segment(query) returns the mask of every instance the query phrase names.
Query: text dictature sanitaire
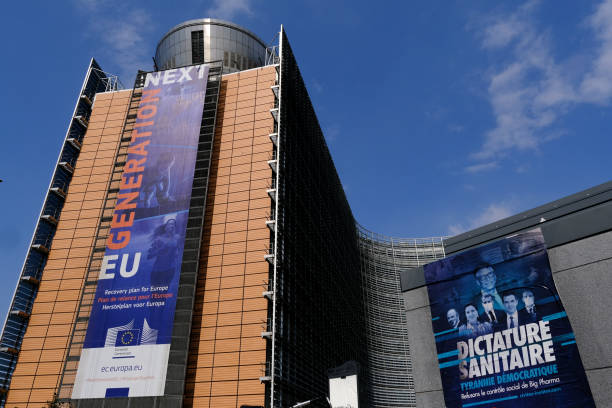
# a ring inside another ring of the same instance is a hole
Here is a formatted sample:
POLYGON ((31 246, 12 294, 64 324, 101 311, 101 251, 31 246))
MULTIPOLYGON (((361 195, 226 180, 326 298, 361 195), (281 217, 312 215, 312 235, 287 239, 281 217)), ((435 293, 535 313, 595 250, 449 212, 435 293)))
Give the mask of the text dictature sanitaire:
POLYGON ((557 361, 554 353, 552 336, 550 330, 548 321, 539 321, 539 323, 530 323, 514 328, 488 334, 464 341, 457 342, 460 378, 464 379, 477 377, 523 368, 557 361))

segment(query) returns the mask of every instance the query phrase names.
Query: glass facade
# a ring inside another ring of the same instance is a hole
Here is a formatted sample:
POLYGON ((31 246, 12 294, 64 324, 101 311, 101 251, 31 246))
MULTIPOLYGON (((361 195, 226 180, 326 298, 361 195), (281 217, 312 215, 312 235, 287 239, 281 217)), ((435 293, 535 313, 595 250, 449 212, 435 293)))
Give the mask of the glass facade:
POLYGON ((420 238, 414 239, 389 237, 372 232, 358 225, 359 241, 367 330, 367 346, 369 402, 371 407, 416 407, 413 377, 409 346, 405 307, 401 296, 400 275, 402 271, 422 265, 444 257, 444 250, 441 238, 420 238))
MULTIPOLYGON (((441 238, 393 238, 371 232, 356 223, 348 203, 286 36, 281 32, 280 88, 278 141, 273 158, 278 157, 278 205, 276 209, 276 273, 271 279, 277 299, 269 313, 273 324, 274 342, 270 355, 272 370, 271 407, 286 406, 327 394, 326 377, 320 374, 351 359, 361 365, 359 385, 360 403, 369 407, 413 407, 416 403, 409 348, 405 309, 401 295, 400 272, 445 257, 441 238)), ((322 400, 312 405, 325 406, 322 400)))
MULTIPOLYGON (((274 302, 269 314, 273 339, 269 353, 271 364, 270 407, 285 407, 317 398, 312 406, 326 407, 324 398, 328 392, 327 370, 352 360, 364 367, 366 363, 365 332, 362 280, 359 270, 359 249, 355 222, 298 67, 285 33, 281 31, 280 82, 278 119, 278 139, 273 158, 277 160, 277 204, 275 208, 276 234, 271 246, 274 250, 275 268, 271 277, 274 302)), ((359 388, 362 401, 366 401, 367 387, 363 381, 359 388)))

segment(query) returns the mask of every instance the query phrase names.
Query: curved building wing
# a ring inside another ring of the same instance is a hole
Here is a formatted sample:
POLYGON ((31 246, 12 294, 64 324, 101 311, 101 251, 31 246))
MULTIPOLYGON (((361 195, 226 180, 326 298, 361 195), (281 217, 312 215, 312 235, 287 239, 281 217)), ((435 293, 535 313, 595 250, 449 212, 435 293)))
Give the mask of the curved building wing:
POLYGON ((369 402, 371 407, 410 407, 415 406, 414 380, 410 355, 406 317, 406 309, 401 295, 400 274, 410 269, 444 257, 442 238, 395 238, 372 232, 358 224, 359 241, 367 333, 367 368, 369 402))

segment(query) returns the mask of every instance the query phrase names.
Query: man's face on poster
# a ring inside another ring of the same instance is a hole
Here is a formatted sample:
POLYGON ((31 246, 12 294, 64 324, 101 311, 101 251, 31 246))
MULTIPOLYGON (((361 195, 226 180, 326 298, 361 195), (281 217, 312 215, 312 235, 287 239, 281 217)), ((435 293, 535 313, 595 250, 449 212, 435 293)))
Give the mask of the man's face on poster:
POLYGON ((483 295, 482 298, 482 303, 483 309, 487 312, 493 311, 494 307, 493 303, 493 299, 491 295, 483 295))
POLYGON ((522 299, 526 307, 530 307, 534 305, 534 296, 532 292, 530 291, 524 291, 522 295, 522 299))
POLYGON ((476 281, 478 285, 481 289, 486 291, 490 291, 495 289, 496 281, 496 276, 495 272, 492 267, 486 267, 478 269, 475 274, 476 281))
POLYGON ((448 322, 451 327, 455 327, 458 325, 459 321, 459 316, 458 312, 454 309, 450 309, 447 313, 447 320, 448 322))
POLYGON ((513 294, 509 294, 505 296, 504 296, 503 300, 505 309, 508 314, 514 314, 517 310, 518 301, 515 295, 513 294))

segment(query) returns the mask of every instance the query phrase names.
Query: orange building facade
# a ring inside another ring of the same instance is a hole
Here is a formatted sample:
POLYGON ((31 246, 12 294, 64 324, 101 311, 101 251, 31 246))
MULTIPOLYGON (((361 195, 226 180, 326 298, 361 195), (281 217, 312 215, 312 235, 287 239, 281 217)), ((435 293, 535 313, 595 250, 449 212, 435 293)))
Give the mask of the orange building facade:
POLYGON ((69 340, 75 324, 75 317, 86 271, 94 244, 95 231, 101 217, 102 207, 114 161, 117 147, 127 112, 131 90, 100 94, 96 97, 95 106, 81 150, 59 222, 33 307, 7 398, 6 407, 43 406, 45 402, 51 401, 57 391, 67 352, 69 340))
MULTIPOLYGON (((261 335, 266 330, 269 302, 263 294, 268 286, 270 264, 264 258, 270 244, 270 230, 266 225, 272 201, 267 192, 272 183, 273 172, 268 164, 274 148, 269 136, 273 127, 273 119, 270 113, 275 97, 271 87, 277 82, 277 70, 272 66, 223 75, 221 80, 200 257, 183 400, 184 406, 213 407, 250 405, 264 406, 265 386, 260 380, 265 374, 267 339, 261 335)), ((43 272, 5 402, 6 407, 41 407, 56 397, 69 398, 78 360, 73 357, 80 349, 70 345, 72 336, 86 325, 77 316, 95 240, 119 145, 130 110, 131 90, 96 93, 79 156, 43 272)))
MULTIPOLYGON (((133 136, 144 105, 145 72, 139 71, 132 90, 119 90, 116 77, 104 72, 93 58, 88 69, 17 285, 0 340, 0 407, 41 407, 51 400, 77 408, 200 407, 285 407, 311 400, 323 407, 329 394, 328 371, 352 361, 351 367, 362 367, 358 396, 364 403, 368 397, 366 291, 379 291, 379 286, 366 287, 363 250, 359 243, 359 232, 296 61, 282 26, 276 44, 269 47, 249 31, 232 23, 211 19, 188 20, 171 29, 157 45, 154 72, 208 64, 203 105, 191 192, 184 210, 186 222, 180 273, 177 277, 174 316, 165 338, 168 356, 151 374, 128 376, 110 375, 112 386, 100 377, 82 387, 80 367, 97 374, 106 372, 84 362, 92 348, 83 349, 94 302, 103 303, 96 294, 115 214, 133 136), (149 387, 144 379, 157 378, 155 391, 131 394, 131 380, 149 387), (103 388, 124 393, 93 397, 92 390, 103 388)), ((407 359, 408 354, 393 341, 389 360, 407 359)), ((167 117, 170 127, 183 124, 173 110, 167 117)), ((385 331, 377 326, 371 332, 380 338, 385 331)), ((128 347, 115 343, 97 349, 128 347)), ((396 372, 405 376, 405 360, 396 372)))

